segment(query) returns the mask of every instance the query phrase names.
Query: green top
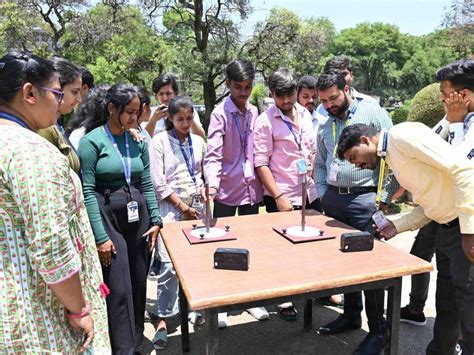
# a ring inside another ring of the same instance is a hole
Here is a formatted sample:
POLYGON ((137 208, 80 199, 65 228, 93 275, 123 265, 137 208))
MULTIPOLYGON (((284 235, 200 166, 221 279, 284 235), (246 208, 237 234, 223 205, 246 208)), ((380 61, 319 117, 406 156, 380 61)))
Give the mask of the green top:
MULTIPOLYGON (((102 222, 98 204, 95 194, 96 189, 106 189, 115 190, 127 184, 126 183, 121 157, 117 153, 103 126, 101 126, 86 134, 81 140, 78 151, 82 169, 84 198, 97 245, 109 239, 102 222)), ((125 134, 127 134, 130 147, 131 164, 132 170, 131 176, 132 184, 140 183, 146 201, 151 223, 161 223, 156 199, 150 174, 150 166, 147 142, 135 142, 126 131, 123 135, 113 136, 123 157, 126 158, 125 134)))
POLYGON ((80 174, 80 162, 78 157, 74 149, 56 126, 55 125, 49 127, 45 129, 40 129, 37 133, 41 136, 57 147, 62 154, 68 158, 69 164, 71 168, 76 174, 80 174))

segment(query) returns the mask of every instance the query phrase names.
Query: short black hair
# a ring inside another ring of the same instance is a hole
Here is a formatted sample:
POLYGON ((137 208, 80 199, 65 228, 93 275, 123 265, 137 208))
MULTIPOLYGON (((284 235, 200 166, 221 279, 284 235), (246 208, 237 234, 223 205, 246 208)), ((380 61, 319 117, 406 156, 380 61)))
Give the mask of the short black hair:
POLYGON ((347 69, 348 71, 352 72, 352 67, 351 60, 348 56, 344 55, 340 55, 334 57, 327 61, 324 68, 324 72, 327 72, 334 69, 343 71, 343 70, 347 69))
POLYGON ((300 78, 298 82, 297 94, 299 95, 300 91, 304 88, 311 90, 315 90, 317 87, 317 80, 315 77, 307 75, 300 78))
POLYGON ((226 66, 225 72, 226 74, 226 79, 237 82, 241 82, 247 80, 254 80, 255 76, 255 70, 252 64, 245 60, 234 60, 226 66))
POLYGON ((82 83, 83 85, 87 85, 89 89, 92 89, 94 86, 94 77, 92 73, 85 67, 82 66, 78 68, 80 72, 82 77, 82 83))
POLYGON ((161 88, 170 84, 176 96, 179 92, 179 89, 176 78, 173 74, 165 74, 160 76, 159 76, 154 79, 152 85, 152 90, 155 95, 156 95, 161 88))
POLYGON ((294 72, 288 69, 284 68, 280 68, 271 74, 268 80, 268 85, 270 92, 274 93, 278 96, 289 95, 295 91, 297 87, 297 78, 294 72))
POLYGON ((81 73, 78 67, 68 60, 60 57, 52 57, 51 61, 55 69, 59 75, 59 80, 61 88, 72 83, 79 77, 81 77, 81 73))
POLYGON ((149 92, 147 91, 145 87, 141 86, 137 86, 134 88, 136 88, 140 101, 142 105, 148 106, 151 104, 151 100, 149 92))
POLYGON ((337 146, 337 155, 340 160, 344 160, 344 153, 348 150, 360 144, 360 139, 362 136, 373 137, 380 131, 373 126, 362 124, 353 124, 355 125, 350 125, 344 128, 339 139, 337 146))
POLYGON ((331 70, 331 71, 321 74, 317 81, 317 85, 316 85, 318 90, 326 90, 332 87, 332 86, 336 86, 339 90, 344 90, 346 83, 344 77, 340 71, 338 70, 331 70))
POLYGON ((452 86, 458 89, 469 89, 470 91, 474 91, 474 59, 463 59, 454 62, 438 70, 436 74, 436 78, 439 82, 443 81, 447 81, 451 82, 452 86))

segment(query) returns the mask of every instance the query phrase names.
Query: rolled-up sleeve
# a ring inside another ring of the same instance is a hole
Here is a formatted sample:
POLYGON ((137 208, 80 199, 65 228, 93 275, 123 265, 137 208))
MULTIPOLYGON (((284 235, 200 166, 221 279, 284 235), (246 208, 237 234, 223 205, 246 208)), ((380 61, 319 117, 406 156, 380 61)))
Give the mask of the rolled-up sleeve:
POLYGON ((416 230, 420 228, 429 223, 432 220, 425 216, 422 206, 416 206, 411 212, 388 217, 386 217, 392 221, 398 233, 401 233, 407 231, 411 231, 416 230))
POLYGON ((268 117, 264 114, 257 118, 255 126, 254 135, 254 160, 255 168, 263 166, 268 166, 272 155, 273 149, 273 139, 272 126, 268 117))
POLYGON ((72 198, 69 164, 66 158, 57 150, 44 145, 39 145, 33 149, 26 152, 18 152, 19 156, 14 156, 9 165, 9 174, 8 179, 11 183, 11 189, 24 221, 24 229, 21 233, 25 236, 26 249, 31 267, 39 273, 46 283, 51 284, 58 283, 65 280, 80 271, 81 263, 78 252, 69 230, 69 218, 70 212, 68 208, 72 198))

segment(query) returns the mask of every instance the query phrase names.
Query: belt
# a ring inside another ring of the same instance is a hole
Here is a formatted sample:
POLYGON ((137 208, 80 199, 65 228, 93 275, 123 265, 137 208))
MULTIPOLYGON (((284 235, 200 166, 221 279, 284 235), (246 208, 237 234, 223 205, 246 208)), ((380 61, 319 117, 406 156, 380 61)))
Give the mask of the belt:
POLYGON ((377 189, 375 186, 361 187, 341 187, 330 185, 328 185, 328 189, 336 192, 342 195, 351 194, 377 193, 377 189))
POLYGON ((460 225, 459 224, 459 219, 457 218, 447 223, 441 224, 444 226, 450 228, 456 226, 460 225))

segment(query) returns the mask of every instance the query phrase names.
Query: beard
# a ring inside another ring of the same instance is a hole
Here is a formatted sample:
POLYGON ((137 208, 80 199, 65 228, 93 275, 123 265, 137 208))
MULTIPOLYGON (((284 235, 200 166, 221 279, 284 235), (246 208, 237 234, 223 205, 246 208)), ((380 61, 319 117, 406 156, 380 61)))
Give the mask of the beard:
POLYGON ((347 97, 347 95, 344 91, 344 100, 342 104, 338 107, 336 112, 335 114, 336 116, 340 116, 344 114, 348 110, 349 106, 349 101, 347 97))

